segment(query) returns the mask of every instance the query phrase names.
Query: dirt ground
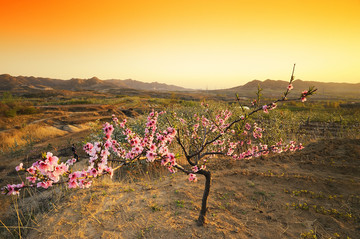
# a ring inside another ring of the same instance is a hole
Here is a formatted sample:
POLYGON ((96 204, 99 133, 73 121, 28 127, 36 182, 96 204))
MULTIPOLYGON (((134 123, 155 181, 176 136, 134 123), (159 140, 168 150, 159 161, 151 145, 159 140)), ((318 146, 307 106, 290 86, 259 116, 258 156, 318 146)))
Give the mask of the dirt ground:
MULTIPOLYGON (((353 238, 360 238, 360 139, 333 139, 311 142, 303 151, 263 157, 244 161, 233 161, 225 159, 214 159, 209 167, 212 171, 212 186, 208 203, 207 222, 204 227, 197 227, 196 221, 200 208, 204 181, 201 177, 197 183, 189 183, 185 175, 180 172, 171 175, 164 170, 157 174, 146 173, 147 169, 137 175, 125 178, 118 176, 111 180, 107 178, 98 181, 89 189, 83 189, 63 191, 55 190, 19 200, 19 207, 24 204, 29 206, 34 201, 42 202, 39 207, 47 208, 40 213, 34 214, 28 229, 24 228, 21 235, 25 238, 353 238), (55 204, 48 200, 55 195, 58 199, 55 204)), ((16 220, 4 220, 5 224, 11 229, 17 227, 16 220)), ((0 235, 12 236, 4 229, 0 235)), ((0 198, 3 204, 5 196, 1 195, 0 198)), ((13 232, 15 237, 19 237, 18 232, 13 232)))

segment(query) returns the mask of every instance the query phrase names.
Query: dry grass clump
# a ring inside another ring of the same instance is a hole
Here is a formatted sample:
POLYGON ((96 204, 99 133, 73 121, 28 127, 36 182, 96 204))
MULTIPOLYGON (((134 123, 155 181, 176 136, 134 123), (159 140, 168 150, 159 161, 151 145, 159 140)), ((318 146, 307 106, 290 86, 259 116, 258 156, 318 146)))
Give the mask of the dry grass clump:
POLYGON ((0 150, 4 151, 8 151, 10 149, 32 144, 32 143, 40 141, 59 136, 64 136, 67 132, 59 129, 55 127, 51 126, 36 124, 31 124, 19 129, 10 130, 0 133, 0 150))

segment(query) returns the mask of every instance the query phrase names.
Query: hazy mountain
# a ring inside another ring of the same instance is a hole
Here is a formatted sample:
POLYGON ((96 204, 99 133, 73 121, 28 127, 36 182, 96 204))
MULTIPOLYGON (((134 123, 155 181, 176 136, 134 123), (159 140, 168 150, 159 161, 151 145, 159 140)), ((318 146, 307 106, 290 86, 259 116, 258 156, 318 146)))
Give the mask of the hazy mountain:
MULTIPOLYGON (((309 81, 295 80, 293 83, 294 89, 292 94, 299 94, 301 91, 306 90, 310 87, 313 86, 318 89, 315 97, 331 98, 336 97, 338 98, 342 96, 349 97, 353 97, 360 98, 360 83, 355 84, 345 83, 330 83, 309 81)), ((268 79, 264 81, 254 80, 249 82, 244 85, 222 90, 217 92, 222 92, 228 94, 232 94, 237 93, 241 96, 254 96, 254 93, 257 92, 258 84, 263 89, 262 94, 267 97, 277 97, 283 93, 286 89, 288 85, 288 81, 274 80, 270 80, 268 79)))
MULTIPOLYGON (((192 90, 177 86, 164 84, 155 82, 151 83, 147 83, 130 79, 124 80, 110 79, 112 80, 101 80, 96 77, 88 79, 83 79, 73 78, 69 80, 65 80, 37 77, 13 76, 6 74, 0 75, 0 91, 28 92, 34 90, 68 90, 72 91, 91 90, 101 92, 127 92, 130 90, 151 91, 155 92, 160 91, 192 91, 192 90)), ((280 97, 288 85, 288 81, 272 80, 268 79, 264 81, 254 80, 240 86, 222 90, 204 91, 196 91, 201 94, 206 92, 208 94, 215 94, 221 98, 223 96, 233 98, 236 92, 242 97, 254 97, 257 90, 258 84, 263 90, 262 92, 265 97, 280 97)), ((345 83, 330 83, 296 80, 293 83, 294 88, 292 95, 297 96, 300 92, 309 88, 309 86, 315 86, 318 90, 315 97, 320 98, 360 98, 360 83, 355 84, 345 83)))
POLYGON ((128 80, 106 80, 106 82, 110 82, 122 88, 129 88, 141 90, 164 91, 188 91, 189 89, 173 85, 170 85, 156 82, 148 83, 143 82, 130 79, 126 79, 128 80))
POLYGON ((104 91, 116 88, 121 88, 141 90, 166 91, 182 91, 189 90, 182 87, 171 85, 163 84, 155 82, 151 83, 146 83, 130 79, 126 80, 101 80, 95 77, 89 79, 85 79, 73 78, 69 80, 64 80, 47 78, 35 77, 13 76, 6 74, 2 74, 4 75, 0 75, 0 90, 11 91, 24 91, 33 89, 36 90, 87 90, 104 91))

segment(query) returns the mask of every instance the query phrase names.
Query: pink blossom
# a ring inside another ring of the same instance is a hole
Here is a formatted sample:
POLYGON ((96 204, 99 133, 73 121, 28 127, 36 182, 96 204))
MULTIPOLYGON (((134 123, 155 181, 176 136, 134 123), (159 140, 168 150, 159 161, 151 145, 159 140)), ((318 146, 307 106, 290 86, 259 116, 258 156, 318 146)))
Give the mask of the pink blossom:
POLYGON ((53 181, 49 180, 50 181, 45 181, 44 183, 44 181, 37 183, 37 187, 42 187, 46 189, 49 187, 51 187, 53 183, 53 181))
POLYGON ((36 167, 32 166, 26 170, 31 174, 35 174, 37 169, 36 167))
POLYGON ((165 166, 169 161, 169 159, 167 158, 163 158, 161 162, 161 165, 165 166))
POLYGON ((155 144, 151 144, 149 148, 150 148, 150 150, 154 152, 154 150, 155 152, 157 148, 155 144))
MULTIPOLYGON (((87 181, 84 179, 80 180, 79 181, 78 186, 83 189, 85 188, 89 188, 91 186, 92 182, 93 181, 87 181)), ((72 186, 76 187, 76 184, 75 186, 74 182, 72 186)), ((69 187, 70 189, 70 184, 69 187)))
POLYGON ((171 137, 175 137, 176 133, 176 130, 174 128, 168 127, 167 129, 168 133, 171 137))
POLYGON ((112 146, 112 142, 108 140, 107 140, 104 145, 105 148, 107 149, 112 146))
POLYGON ((19 191, 16 187, 16 185, 12 185, 8 184, 6 188, 8 191, 7 195, 19 195, 19 191))
POLYGON ((141 146, 137 146, 133 148, 134 153, 136 154, 140 154, 142 152, 143 148, 141 146))
POLYGON ((293 89, 294 88, 292 84, 289 84, 287 88, 289 91, 293 89))
POLYGON ((23 167, 23 163, 20 163, 19 165, 15 167, 16 171, 19 171, 25 169, 23 167))
MULTIPOLYGON (((63 174, 69 170, 69 166, 66 164, 62 163, 57 167, 59 167, 59 171, 57 172, 59 175, 63 174)), ((55 170, 56 171, 57 171, 56 167, 55 170)))
POLYGON ((175 156, 173 153, 168 153, 167 156, 171 165, 174 166, 176 164, 175 159, 176 161, 175 156))
POLYGON ((102 150, 100 154, 101 157, 103 158, 107 158, 110 154, 110 152, 109 151, 105 149, 106 150, 102 150))
POLYGON ((193 166, 192 169, 192 171, 196 173, 198 170, 199 172, 199 168, 197 166, 193 166))
POLYGON ((71 188, 76 188, 78 185, 79 184, 75 181, 69 181, 68 183, 68 187, 71 188))
POLYGON ((72 165, 76 162, 76 158, 73 158, 66 161, 67 166, 68 165, 72 165))
POLYGON ((113 168, 109 167, 106 167, 105 170, 110 176, 112 179, 114 172, 113 168))
POLYGON ((89 172, 91 176, 96 177, 98 175, 98 171, 94 168, 92 168, 89 172))
POLYGON ((249 131, 251 127, 252 126, 248 123, 245 124, 245 129, 249 131))
POLYGON ((82 172, 77 171, 72 173, 69 175, 69 180, 72 181, 76 181, 76 179, 80 177, 81 173, 82 172))
POLYGON ((272 110, 276 108, 277 106, 277 104, 275 103, 271 103, 270 106, 269 110, 272 110))
POLYGON ((49 165, 55 165, 57 164, 59 159, 57 158, 59 157, 53 156, 53 154, 49 152, 47 152, 46 157, 49 163, 49 165))
POLYGON ((268 106, 266 105, 265 104, 262 108, 265 113, 269 113, 268 110, 268 106))
POLYGON ((153 162, 154 161, 157 154, 151 151, 147 151, 146 155, 148 163, 149 162, 153 162))
POLYGON ((94 145, 94 149, 97 151, 95 152, 100 152, 101 148, 101 143, 99 142, 95 142, 94 145))
POLYGON ((39 169, 43 175, 44 174, 48 171, 51 170, 51 165, 49 163, 42 161, 39 163, 39 169))
POLYGON ((301 101, 304 102, 306 101, 306 97, 308 93, 309 92, 305 90, 305 91, 302 92, 301 97, 301 101))
POLYGON ((29 177, 26 177, 26 179, 32 183, 35 183, 37 178, 33 176, 29 177))
POLYGON ((189 176, 189 178, 188 178, 190 182, 197 182, 197 178, 195 174, 190 173, 189 176))

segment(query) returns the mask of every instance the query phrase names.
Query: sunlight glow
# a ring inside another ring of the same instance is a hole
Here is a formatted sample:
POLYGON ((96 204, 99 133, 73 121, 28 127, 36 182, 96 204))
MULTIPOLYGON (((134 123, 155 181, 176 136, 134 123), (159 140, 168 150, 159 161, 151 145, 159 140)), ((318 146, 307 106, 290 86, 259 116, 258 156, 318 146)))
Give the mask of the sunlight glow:
POLYGON ((197 1, 183 0, 167 1, 163 0, 149 1, 144 0, 122 1, 73 1, 65 0, 44 1, 40 0, 28 1, 1 1, 3 12, 0 16, 0 56, 1 74, 49 77, 62 79, 99 77, 101 79, 123 79, 130 78, 146 82, 155 81, 192 88, 225 88, 237 86, 255 79, 287 80, 293 63, 298 65, 296 77, 309 81, 360 83, 360 32, 359 28, 360 16, 360 2, 356 0, 335 1, 283 0, 268 1, 264 0, 229 0, 197 1))

